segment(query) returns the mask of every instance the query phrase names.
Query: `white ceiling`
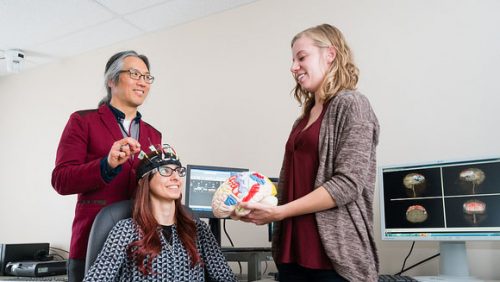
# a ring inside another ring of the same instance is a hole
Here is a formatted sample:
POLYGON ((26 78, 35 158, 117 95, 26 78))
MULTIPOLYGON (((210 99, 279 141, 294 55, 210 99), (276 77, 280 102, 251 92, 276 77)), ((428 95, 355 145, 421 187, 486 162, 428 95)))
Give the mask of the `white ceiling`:
POLYGON ((252 2, 257 0, 0 0, 0 74, 4 76, 7 62, 5 50, 16 49, 23 51, 25 57, 23 69, 29 68, 55 60, 76 55, 121 41, 140 36, 150 32, 171 27, 252 2))

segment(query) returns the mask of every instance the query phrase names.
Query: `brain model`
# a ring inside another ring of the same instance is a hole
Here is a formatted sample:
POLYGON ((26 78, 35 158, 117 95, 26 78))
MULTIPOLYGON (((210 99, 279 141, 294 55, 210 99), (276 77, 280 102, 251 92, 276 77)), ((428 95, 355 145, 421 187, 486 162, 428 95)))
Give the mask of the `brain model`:
POLYGON ((242 172, 234 175, 221 184, 214 194, 212 201, 212 207, 214 215, 219 218, 229 217, 234 210, 237 216, 244 216, 251 212, 236 205, 240 202, 257 202, 270 205, 277 205, 276 188, 272 182, 265 176, 256 172, 242 172))

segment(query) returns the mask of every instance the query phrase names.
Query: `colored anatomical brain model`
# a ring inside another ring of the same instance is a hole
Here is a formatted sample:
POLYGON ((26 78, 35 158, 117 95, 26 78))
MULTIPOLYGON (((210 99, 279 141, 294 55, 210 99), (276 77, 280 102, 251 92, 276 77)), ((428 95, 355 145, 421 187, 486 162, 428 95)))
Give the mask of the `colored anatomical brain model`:
POLYGON ((246 216, 250 211, 241 208, 236 205, 240 202, 257 202, 272 205, 277 205, 276 189, 273 183, 265 176, 256 172, 242 172, 234 175, 221 184, 214 194, 212 201, 212 207, 214 215, 219 218, 229 217, 234 210, 236 216, 246 216))

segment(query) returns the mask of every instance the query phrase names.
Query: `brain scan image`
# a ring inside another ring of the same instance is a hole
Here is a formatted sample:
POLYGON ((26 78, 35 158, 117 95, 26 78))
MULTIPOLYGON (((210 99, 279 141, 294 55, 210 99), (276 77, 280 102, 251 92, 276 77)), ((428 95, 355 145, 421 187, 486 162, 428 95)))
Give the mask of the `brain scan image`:
POLYGON ((410 173, 405 176, 403 180, 403 183, 406 188, 406 190, 408 197, 410 197, 414 198, 419 196, 424 192, 426 185, 426 180, 424 176, 420 174, 416 173, 410 173))
POLYGON ((478 187, 485 179, 485 174, 481 169, 475 168, 469 168, 460 172, 459 177, 460 182, 462 187, 467 191, 465 192, 472 194, 476 194, 478 191, 478 187))
POLYGON ((411 205, 413 206, 409 206, 406 212, 406 218, 408 222, 415 223, 421 223, 427 220, 428 216, 428 214, 426 210, 423 206, 419 205, 411 205))
POLYGON ((466 220, 470 223, 474 225, 478 224, 486 218, 486 205, 485 203, 481 201, 476 199, 466 201, 463 205, 463 210, 465 217, 466 220))

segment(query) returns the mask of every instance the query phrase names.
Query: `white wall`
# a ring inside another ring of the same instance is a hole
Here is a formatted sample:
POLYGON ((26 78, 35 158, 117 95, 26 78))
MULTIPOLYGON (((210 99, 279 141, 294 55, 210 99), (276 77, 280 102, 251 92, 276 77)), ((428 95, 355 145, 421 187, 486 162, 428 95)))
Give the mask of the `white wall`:
MULTIPOLYGON (((144 119, 164 133, 164 141, 174 145, 185 163, 247 167, 275 177, 280 167, 284 145, 291 125, 300 110, 290 94, 293 83, 289 70, 291 59, 289 44, 293 35, 307 27, 325 22, 338 26, 344 33, 354 52, 361 74, 359 89, 369 97, 382 125, 378 151, 379 165, 499 155, 500 86, 497 82, 500 62, 500 39, 498 35, 500 2, 493 0, 472 1, 462 0, 305 1, 265 0, 183 25, 17 74, 0 78, 0 121, 2 154, 0 160, 0 243, 12 243, 45 241, 56 247, 68 249, 75 196, 60 196, 51 188, 50 179, 60 134, 71 112, 81 109, 93 108, 104 94, 102 75, 105 62, 113 53, 126 49, 134 49, 149 56, 156 80, 146 104, 141 109, 144 119)), ((500 244, 495 242, 471 242, 468 247, 472 275, 487 279, 500 279, 500 271, 493 262, 500 259, 500 244)), ((376 205, 376 233, 383 272, 397 272, 411 243, 380 242, 379 213, 376 205)), ((228 230, 237 244, 267 246, 267 229, 237 222, 229 222, 228 230)), ((418 243, 408 265, 437 252, 437 243, 418 243)), ((413 275, 437 274, 437 258, 409 272, 413 275)))

